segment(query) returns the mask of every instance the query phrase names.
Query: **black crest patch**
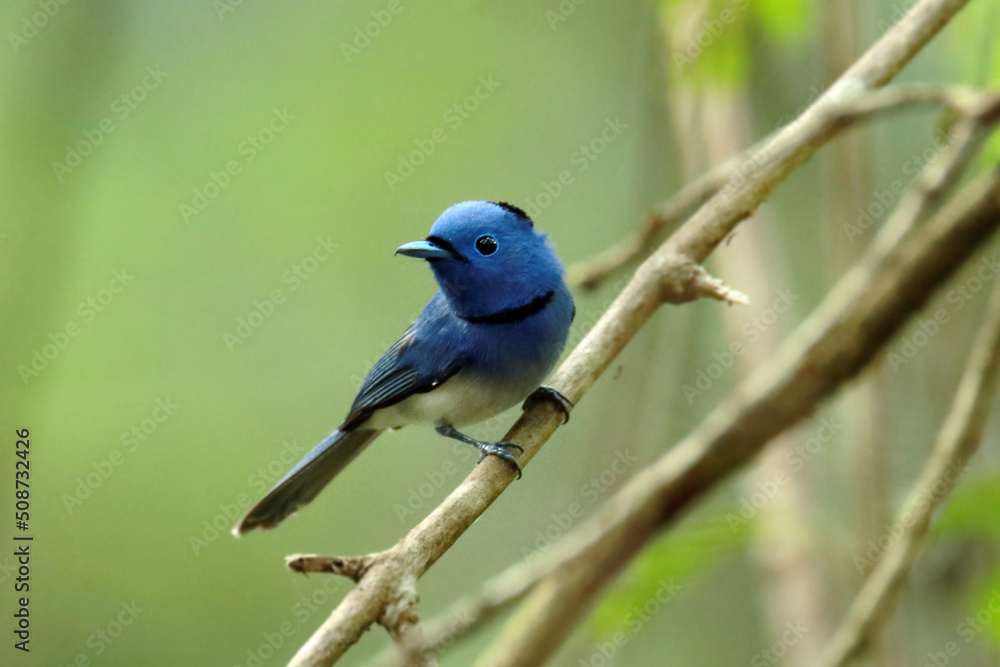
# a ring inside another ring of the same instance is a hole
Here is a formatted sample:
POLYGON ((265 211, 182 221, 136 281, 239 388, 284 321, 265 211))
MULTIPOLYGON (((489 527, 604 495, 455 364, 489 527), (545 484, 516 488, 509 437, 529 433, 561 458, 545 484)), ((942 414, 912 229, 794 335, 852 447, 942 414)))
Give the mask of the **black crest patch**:
POLYGON ((533 226, 533 222, 524 210, 512 204, 505 202, 490 202, 504 209, 525 221, 530 225, 533 226))

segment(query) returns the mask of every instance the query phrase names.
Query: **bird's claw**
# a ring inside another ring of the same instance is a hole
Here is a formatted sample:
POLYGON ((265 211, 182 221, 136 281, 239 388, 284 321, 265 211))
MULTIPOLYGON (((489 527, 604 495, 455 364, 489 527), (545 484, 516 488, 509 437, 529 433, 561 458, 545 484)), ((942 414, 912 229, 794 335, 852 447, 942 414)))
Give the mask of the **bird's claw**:
POLYGON ((574 405, 566 396, 554 388, 546 386, 540 386, 531 394, 526 398, 521 409, 526 410, 534 404, 540 401, 547 401, 555 405, 557 409, 562 412, 564 418, 563 425, 569 422, 569 414, 574 405))
POLYGON ((516 449, 519 453, 523 453, 523 448, 519 445, 513 442, 505 441, 497 442, 480 442, 477 448, 481 451, 481 456, 477 464, 482 462, 487 455, 493 455, 503 460, 513 467, 517 474, 518 479, 522 476, 521 468, 515 456, 509 450, 516 449))

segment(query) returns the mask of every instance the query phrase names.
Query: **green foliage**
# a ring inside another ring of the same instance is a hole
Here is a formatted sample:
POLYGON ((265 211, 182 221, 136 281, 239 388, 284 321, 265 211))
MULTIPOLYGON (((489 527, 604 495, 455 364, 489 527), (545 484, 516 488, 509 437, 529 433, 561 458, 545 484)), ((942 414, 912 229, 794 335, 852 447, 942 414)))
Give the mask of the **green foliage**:
POLYGON ((964 480, 958 485, 936 523, 935 533, 942 537, 956 535, 985 537, 1000 543, 1000 469, 987 475, 968 480, 964 480))
POLYGON ((813 3, 802 0, 754 0, 752 6, 755 17, 767 36, 779 40, 800 40, 806 35, 809 28, 813 3))
POLYGON ((622 583, 606 596, 594 613, 593 624, 596 632, 605 635, 627 628, 632 624, 654 614, 660 606, 671 603, 677 595, 714 567, 724 556, 744 549, 749 531, 733 529, 724 517, 700 523, 679 527, 647 548, 622 577, 622 583))
MULTIPOLYGON (((961 482, 936 523, 934 534, 937 538, 962 537, 972 536, 990 541, 1000 547, 1000 470, 996 470, 987 475, 961 482)), ((1000 613, 991 612, 989 606, 991 602, 995 610, 1000 602, 1000 565, 985 582, 974 597, 970 608, 970 616, 976 623, 968 623, 978 634, 982 633, 996 645, 1000 647, 1000 613)))
POLYGON ((974 598, 974 602, 970 611, 970 617, 972 621, 967 623, 973 630, 982 632, 995 646, 1000 647, 1000 612, 996 611, 1000 608, 1000 568, 998 568, 974 598))
POLYGON ((804 0, 713 0, 707 4, 702 14, 692 16, 691 12, 700 10, 702 3, 697 4, 674 0, 661 3, 665 16, 664 25, 677 41, 671 46, 671 61, 681 76, 677 78, 684 83, 699 85, 705 84, 733 88, 745 82, 750 66, 754 59, 751 49, 751 37, 757 31, 768 41, 779 45, 802 39, 810 29, 810 4, 804 0), (686 34, 678 34, 677 24, 691 26, 686 34))

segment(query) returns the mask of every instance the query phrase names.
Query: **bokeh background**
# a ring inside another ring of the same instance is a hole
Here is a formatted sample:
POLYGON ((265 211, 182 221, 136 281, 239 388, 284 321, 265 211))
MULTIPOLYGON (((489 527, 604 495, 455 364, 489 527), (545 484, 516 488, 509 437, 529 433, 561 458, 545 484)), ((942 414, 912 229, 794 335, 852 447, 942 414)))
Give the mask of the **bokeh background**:
MULTIPOLYGON (((297 552, 360 554, 392 545, 462 479, 475 457, 418 427, 384 436, 308 508, 277 530, 234 540, 227 529, 286 469, 342 419, 365 373, 436 289, 426 265, 391 255, 398 244, 421 238, 444 207, 465 199, 507 200, 530 210, 569 266, 585 261, 635 230, 653 206, 710 166, 793 118, 911 3, 885 1, 677 0, 662 3, 414 1, 265 4, 233 0, 164 3, 4 2, 0 19, 0 347, 3 365, 0 523, 4 541, 13 533, 14 428, 31 431, 31 653, 12 649, 13 548, 0 548, 2 665, 283 665, 348 590, 344 581, 287 573, 282 557, 297 552)), ((948 309, 950 322, 904 360, 890 356, 687 516, 625 573, 556 660, 560 665, 809 665, 860 584, 942 421, 988 291, 969 266, 928 307, 948 309)), ((566 516, 575 503, 586 513, 698 423, 740 378, 762 364, 866 246, 896 195, 934 154, 942 119, 926 109, 877 122, 834 143, 798 172, 711 260, 711 268, 752 297, 747 309, 704 303, 664 308, 639 335, 519 480, 421 581, 421 612, 428 616, 519 559, 533 557, 581 519, 566 516), (746 353, 726 358, 733 342, 746 353)), ((953 640, 961 648, 948 665, 1000 665, 1000 620, 987 603, 1000 595, 1000 447, 994 425, 945 511, 872 664, 923 665, 953 640)), ((987 85, 1000 79, 1000 1, 975 0, 900 78, 987 85)), ((595 290, 576 289, 575 343, 623 285, 624 271, 595 290)), ((469 665, 500 627, 496 622, 442 654, 442 665, 469 665)), ((376 628, 343 662, 360 666, 389 643, 376 628)), ((472 431, 495 439, 515 419, 514 411, 472 431)), ((888 349, 900 355, 916 324, 888 349)))

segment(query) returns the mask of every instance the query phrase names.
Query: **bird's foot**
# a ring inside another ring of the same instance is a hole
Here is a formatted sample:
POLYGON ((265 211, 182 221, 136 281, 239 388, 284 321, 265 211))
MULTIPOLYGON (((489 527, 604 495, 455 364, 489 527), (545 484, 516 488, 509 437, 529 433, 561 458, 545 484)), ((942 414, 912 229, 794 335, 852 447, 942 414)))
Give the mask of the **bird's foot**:
POLYGON ((444 436, 458 440, 475 448, 482 453, 477 465, 488 455, 493 455, 503 460, 513 467, 519 479, 522 475, 521 468, 515 456, 510 450, 516 449, 519 453, 523 453, 523 448, 514 442, 504 441, 494 442, 477 440, 458 431, 454 427, 444 424, 440 424, 435 427, 437 432, 444 436))
POLYGON ((547 401, 553 404, 562 412, 564 418, 563 425, 569 422, 569 414, 574 405, 567 397, 557 390, 551 387, 545 386, 540 386, 531 394, 526 398, 521 409, 526 410, 539 401, 547 401))
POLYGON ((475 441, 474 446, 482 453, 477 464, 477 465, 483 461, 487 455, 492 455, 498 457, 512 466, 517 474, 517 479, 523 475, 516 456, 510 451, 516 449, 519 453, 523 453, 523 448, 514 442, 506 441, 491 442, 485 441, 475 441))

